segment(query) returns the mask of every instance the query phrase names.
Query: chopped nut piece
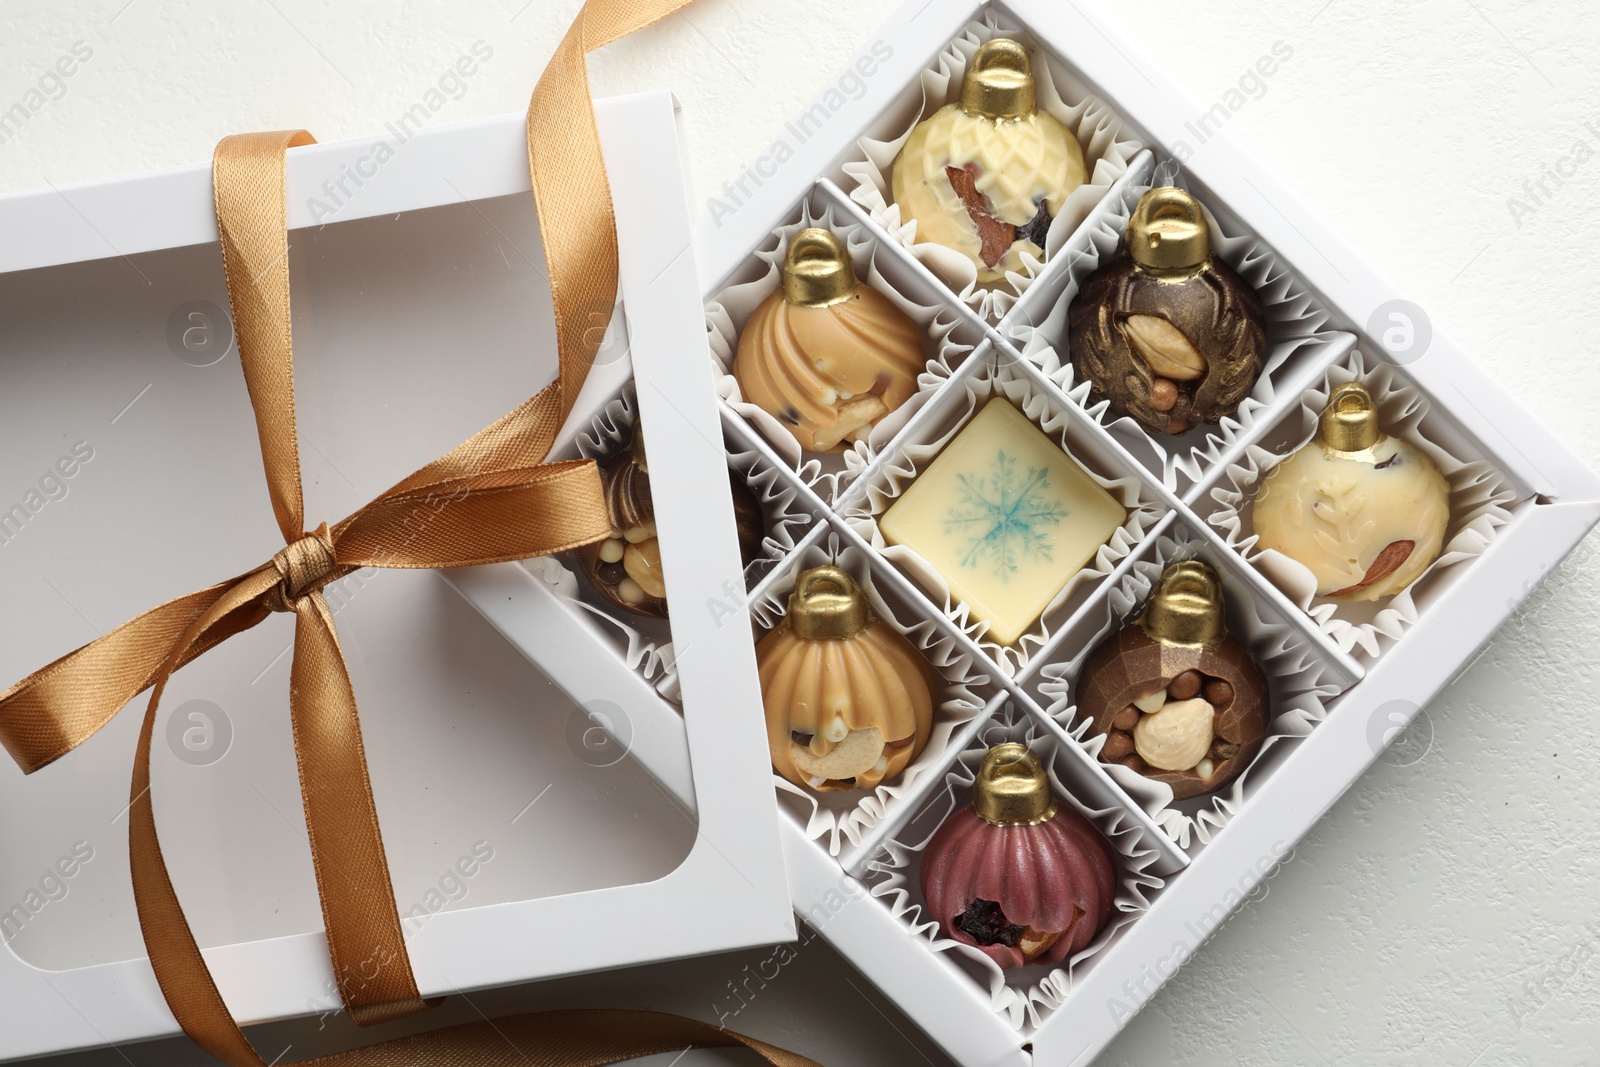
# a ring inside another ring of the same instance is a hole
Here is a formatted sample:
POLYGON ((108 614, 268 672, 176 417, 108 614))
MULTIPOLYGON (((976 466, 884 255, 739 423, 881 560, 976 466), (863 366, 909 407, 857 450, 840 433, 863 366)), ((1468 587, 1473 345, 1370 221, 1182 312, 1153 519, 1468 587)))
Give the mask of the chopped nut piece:
POLYGON ((1145 695, 1135 700, 1134 705, 1142 712, 1146 714, 1153 714, 1161 710, 1167 700, 1168 696, 1166 689, 1161 689, 1145 695))
POLYGON ((1223 679, 1210 679, 1204 687, 1204 698, 1219 711, 1225 710, 1232 704, 1234 693, 1232 685, 1223 679))
POLYGON ((1200 692, 1204 678, 1200 671, 1191 669, 1180 674, 1169 683, 1167 691, 1169 700, 1187 700, 1193 698, 1200 692))
POLYGON ((1207 362, 1185 335, 1166 318, 1149 315, 1131 315, 1124 321, 1124 331, 1132 348, 1145 362, 1156 376, 1175 381, 1191 381, 1201 378, 1206 372, 1207 362))
POLYGON ((1170 702, 1155 714, 1145 716, 1136 727, 1133 736, 1137 752, 1146 762, 1163 770, 1181 771, 1191 769, 1206 755, 1213 738, 1213 707, 1201 699, 1170 702))
POLYGON ((1398 570, 1410 556, 1415 547, 1415 541, 1406 540, 1389 543, 1378 555, 1360 583, 1326 594, 1329 598, 1335 598, 1351 596, 1362 591, 1398 570))
POLYGON ((1106 739, 1100 755, 1104 761, 1116 762, 1134 751, 1134 741, 1132 736, 1128 733, 1120 731, 1112 731, 1106 735, 1106 739))

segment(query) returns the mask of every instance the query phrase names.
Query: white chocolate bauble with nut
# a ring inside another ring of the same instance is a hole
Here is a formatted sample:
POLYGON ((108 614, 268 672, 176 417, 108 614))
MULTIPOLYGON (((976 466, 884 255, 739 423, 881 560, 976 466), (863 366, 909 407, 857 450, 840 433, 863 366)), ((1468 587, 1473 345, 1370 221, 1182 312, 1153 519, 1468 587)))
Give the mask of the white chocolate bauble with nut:
MULTIPOLYGON (((1253 505, 1252 521, 1260 549, 1276 551, 1304 565, 1316 578, 1318 596, 1347 601, 1372 601, 1397 594, 1417 580, 1440 554, 1450 520, 1449 485, 1439 469, 1419 448, 1397 437, 1381 435, 1359 449, 1334 448, 1335 443, 1362 444, 1360 439, 1328 442, 1329 416, 1325 415, 1323 434, 1272 469, 1253 505)), ((1343 396, 1357 414, 1363 405, 1377 418, 1364 388, 1342 388, 1330 402, 1330 412, 1343 396)))
POLYGON ((1085 163, 1081 146, 1060 121, 1037 109, 1031 65, 1024 48, 1012 40, 996 39, 984 45, 974 57, 960 103, 947 105, 913 129, 893 166, 893 193, 903 221, 916 221, 916 242, 933 242, 958 251, 972 261, 981 282, 992 283, 1023 269, 1023 254, 1042 261, 1044 233, 1071 193, 1085 182, 1085 163))

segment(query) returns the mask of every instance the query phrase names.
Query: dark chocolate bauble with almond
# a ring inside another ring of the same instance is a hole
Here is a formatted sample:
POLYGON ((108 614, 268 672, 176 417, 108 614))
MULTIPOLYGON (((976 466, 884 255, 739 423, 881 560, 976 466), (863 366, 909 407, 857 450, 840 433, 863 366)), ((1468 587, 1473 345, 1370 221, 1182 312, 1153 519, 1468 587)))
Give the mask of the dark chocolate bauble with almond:
POLYGON ((1225 630, 1220 578, 1204 563, 1188 560, 1168 568, 1143 615, 1104 641, 1087 657, 1077 685, 1078 714, 1091 723, 1091 734, 1107 738, 1099 756, 1102 762, 1120 764, 1172 787, 1174 800, 1214 792, 1235 779, 1259 753, 1269 717, 1267 681, 1245 645, 1225 630))
MULTIPOLYGON (((597 462, 612 530, 612 537, 576 550, 584 574, 607 600, 633 613, 658 618, 667 618, 666 592, 655 522, 648 469, 641 434, 636 430, 625 447, 597 462)), ((752 490, 730 471, 729 475, 740 555, 747 567, 759 552, 765 528, 761 507, 752 490)))
POLYGON ((1106 400, 1117 415, 1132 418, 1151 434, 1181 434, 1203 423, 1214 423, 1235 414, 1261 374, 1266 347, 1264 315, 1257 293, 1211 251, 1209 225, 1197 201, 1183 190, 1164 186, 1146 193, 1128 222, 1126 250, 1088 277, 1068 310, 1068 342, 1077 378, 1090 382, 1093 399, 1106 400))

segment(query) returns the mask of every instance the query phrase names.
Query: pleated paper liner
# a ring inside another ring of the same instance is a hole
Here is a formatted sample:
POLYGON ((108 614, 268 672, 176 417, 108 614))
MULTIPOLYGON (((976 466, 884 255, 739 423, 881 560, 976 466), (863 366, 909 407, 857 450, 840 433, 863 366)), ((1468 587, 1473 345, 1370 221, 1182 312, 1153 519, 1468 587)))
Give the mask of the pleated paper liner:
MULTIPOLYGON (((1057 268, 1001 328, 1030 361, 1112 433, 1140 463, 1157 475, 1169 489, 1180 493, 1202 479, 1240 441, 1254 436, 1260 423, 1354 345, 1355 336, 1329 327, 1330 313, 1264 242, 1249 234, 1228 210, 1197 192, 1209 218, 1214 252, 1258 292, 1265 316, 1268 346, 1259 380, 1235 415, 1176 436, 1151 435, 1131 419, 1113 414, 1106 399, 1092 397, 1090 383, 1077 379, 1068 345, 1068 311, 1087 277, 1121 253, 1130 214, 1150 185, 1131 186, 1109 200, 1090 222, 1084 241, 1077 241, 1057 268)), ((1168 163, 1158 168, 1156 180, 1188 184, 1168 163)))
POLYGON ((1528 501, 1502 471, 1393 364, 1356 350, 1327 371, 1316 385, 1305 390, 1260 443, 1249 447, 1220 473, 1217 485, 1196 506, 1225 539, 1315 621, 1316 626, 1342 649, 1373 658, 1392 647, 1418 619, 1436 589, 1458 575, 1494 544, 1498 533, 1513 517, 1512 510, 1528 501), (1316 579, 1304 565, 1276 551, 1260 548, 1251 520, 1253 501, 1265 476, 1283 460, 1315 437, 1320 416, 1333 390, 1354 380, 1366 386, 1379 406, 1383 431, 1414 445, 1435 462, 1450 484, 1450 519, 1440 557, 1411 585, 1393 597, 1371 602, 1339 603, 1316 595, 1316 579))
POLYGON ((1065 749, 1074 743, 1033 708, 1004 697, 992 707, 990 717, 957 755, 942 767, 942 779, 933 783, 917 813, 886 841, 868 864, 864 879, 873 898, 904 923, 907 933, 925 945, 935 965, 957 968, 988 995, 990 1008, 1012 1027, 1025 1031, 1038 1025, 1068 997, 1074 977, 1116 942, 1118 932, 1138 919, 1165 882, 1150 870, 1159 854, 1144 830, 1119 808, 1095 809, 1080 799, 1082 768, 1065 749), (1088 946, 1060 964, 1037 963, 1005 971, 976 948, 943 936, 934 918, 928 914, 919 881, 922 853, 945 818, 969 804, 977 769, 989 747, 1006 742, 1025 742, 1047 768, 1056 797, 1089 819, 1112 844, 1119 857, 1118 889, 1112 914, 1105 926, 1088 946))
POLYGON ((1223 579, 1228 631, 1246 645, 1269 683, 1269 718, 1263 749, 1243 774, 1218 792, 1174 802, 1171 787, 1117 764, 1101 764, 1110 775, 1182 849, 1204 846, 1249 800, 1252 782, 1270 773, 1291 748, 1329 715, 1329 703, 1342 687, 1318 649, 1289 620, 1254 595, 1238 576, 1239 561, 1197 537, 1180 519, 1142 547, 1132 565, 1113 586, 1098 610, 1087 616, 1059 647, 1066 657, 1041 665, 1035 685, 1047 714, 1098 760, 1106 736, 1092 734, 1092 723, 1077 713, 1077 689, 1082 667, 1092 650, 1139 615, 1165 568, 1178 561, 1197 558, 1211 565, 1223 579))
POLYGON ((856 142, 857 153, 842 164, 841 186, 887 234, 943 280, 964 304, 987 322, 998 322, 1042 273, 1046 264, 1091 214, 1145 146, 1132 128, 1057 58, 1041 48, 1008 19, 990 10, 963 30, 896 99, 856 142), (967 68, 980 45, 996 37, 1018 38, 1030 49, 1040 108, 1062 122, 1084 151, 1086 182, 1069 196, 1047 232, 1044 263, 1024 255, 1024 271, 1010 273, 1002 283, 979 284, 975 267, 966 256, 937 244, 916 242, 916 221, 903 218, 899 206, 892 202, 892 164, 916 125, 947 104, 959 101, 967 68))
POLYGON ((933 729, 925 749, 898 778, 870 790, 820 792, 798 786, 774 774, 781 802, 797 816, 809 837, 836 857, 861 841, 863 835, 879 824, 888 810, 915 800, 928 778, 948 756, 951 745, 977 717, 998 689, 990 667, 962 647, 948 627, 924 615, 922 607, 897 593, 892 584, 874 580, 874 573, 888 564, 824 525, 818 527, 751 599, 750 614, 758 639, 780 623, 786 613, 788 598, 802 570, 833 563, 851 575, 865 592, 873 613, 904 635, 933 668, 940 681, 934 695, 933 729))
POLYGON ((1050 639, 1053 631, 1090 597, 1164 513, 1161 504, 1150 496, 1137 473, 1128 469, 1125 460, 1093 438, 1081 424, 1082 413, 1038 380, 1006 350, 990 345, 966 364, 906 431, 905 435, 851 486, 838 511, 854 531, 917 584, 954 624, 966 632, 1005 675, 1016 676, 1050 639), (966 605, 954 599, 945 580, 935 568, 909 547, 887 544, 877 522, 991 397, 1010 401, 1128 510, 1127 519, 1088 563, 1067 582, 1027 633, 1011 645, 1001 645, 987 637, 988 623, 972 618, 966 605))
POLYGON ((777 457, 825 502, 835 500, 841 483, 867 465, 907 423, 915 412, 969 355, 982 336, 975 322, 946 304, 946 295, 933 290, 881 246, 880 237, 814 192, 796 208, 793 221, 777 228, 735 277, 743 279, 725 287, 706 306, 707 330, 717 376, 716 389, 730 407, 751 426, 777 457), (844 453, 819 453, 802 450, 793 435, 775 416, 744 399, 732 368, 742 330, 759 305, 781 286, 780 268, 791 239, 803 229, 817 225, 839 236, 851 256, 860 279, 878 291, 923 329, 927 362, 919 378, 920 391, 899 408, 877 421, 865 441, 853 442, 844 453))

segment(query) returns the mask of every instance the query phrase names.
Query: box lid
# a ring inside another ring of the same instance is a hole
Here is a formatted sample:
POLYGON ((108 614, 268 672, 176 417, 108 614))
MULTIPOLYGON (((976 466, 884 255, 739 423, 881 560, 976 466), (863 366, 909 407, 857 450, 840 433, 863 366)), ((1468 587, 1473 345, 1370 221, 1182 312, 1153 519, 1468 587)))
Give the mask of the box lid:
MULTIPOLYGON (((479 591, 486 624, 432 572, 362 571, 328 588, 366 729, 367 753, 409 952, 424 996, 786 940, 794 935, 748 630, 705 606, 739 588, 743 568, 735 549, 715 401, 704 374, 706 351, 672 98, 655 92, 596 105, 620 229, 622 306, 572 421, 586 420, 633 375, 650 440, 683 715, 607 647, 586 611, 516 563, 449 574, 446 582, 479 591), (539 611, 501 615, 493 605, 527 600, 539 611), (619 739, 596 746, 597 726, 619 739)), ((231 341, 207 164, 0 198, 7 388, 0 392, 0 511, 19 505, 0 542, 0 597, 31 608, 0 621, 0 672, 16 679, 153 605, 259 563, 277 550, 249 404, 231 341)), ((289 151, 288 202, 302 449, 308 517, 337 519, 539 390, 555 373, 550 299, 529 185, 522 114, 289 151)), ((271 619, 193 662, 172 680, 153 757, 157 814, 174 879, 228 1005, 242 1022, 338 1010, 300 811, 288 723, 288 623, 271 619)), ((127 872, 126 784, 137 714, 126 711, 76 752, 30 777, 0 766, 0 809, 36 814, 0 826, 0 906, 12 920, 0 940, 0 996, 9 1004, 0 1060, 177 1032, 142 953, 127 872)))

